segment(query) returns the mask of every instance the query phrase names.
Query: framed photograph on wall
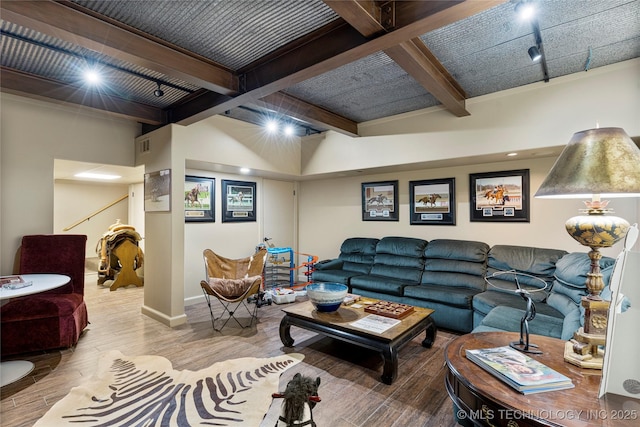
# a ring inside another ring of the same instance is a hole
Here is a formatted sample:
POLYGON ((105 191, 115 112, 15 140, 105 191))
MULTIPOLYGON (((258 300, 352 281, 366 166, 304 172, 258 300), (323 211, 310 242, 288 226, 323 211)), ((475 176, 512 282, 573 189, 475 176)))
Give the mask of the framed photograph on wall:
POLYGON ((166 169, 155 172, 147 173, 144 174, 144 208, 145 212, 169 212, 171 205, 170 195, 171 193, 171 169, 166 169))
POLYGON ((455 225, 456 219, 455 186, 455 178, 447 178, 445 179, 439 179, 415 181, 409 181, 410 205, 410 225, 455 225))
POLYGON ((362 221, 398 221, 398 180, 393 181, 387 181, 362 183, 362 221))
POLYGON ((470 220, 488 222, 529 222, 529 169, 516 170, 474 174, 470 174, 470 220))
POLYGON ((185 176, 184 191, 184 206, 185 222, 215 222, 215 179, 195 176, 185 176))
POLYGON ((256 183, 252 182, 225 180, 221 180, 222 206, 222 222, 256 222, 256 183))

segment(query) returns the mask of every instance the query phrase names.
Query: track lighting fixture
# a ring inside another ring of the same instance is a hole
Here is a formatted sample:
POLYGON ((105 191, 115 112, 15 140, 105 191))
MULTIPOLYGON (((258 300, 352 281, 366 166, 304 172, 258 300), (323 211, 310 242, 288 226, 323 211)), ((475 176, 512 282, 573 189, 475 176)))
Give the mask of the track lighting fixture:
POLYGON ((161 85, 158 81, 157 84, 158 85, 157 89, 153 92, 156 97, 161 97, 165 94, 164 93, 161 89, 161 85))
POLYGON ((528 53, 530 57, 533 62, 536 62, 540 60, 542 55, 541 54, 537 46, 533 46, 528 49, 528 53))

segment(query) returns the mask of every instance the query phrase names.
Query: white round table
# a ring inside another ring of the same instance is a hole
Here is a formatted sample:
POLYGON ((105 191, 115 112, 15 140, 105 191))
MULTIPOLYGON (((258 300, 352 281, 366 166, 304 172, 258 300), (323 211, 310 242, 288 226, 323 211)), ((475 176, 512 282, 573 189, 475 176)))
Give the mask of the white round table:
MULTIPOLYGON (((0 299, 3 305, 7 303, 10 299, 34 294, 57 288, 67 284, 71 280, 69 276, 57 274, 25 274, 20 275, 25 282, 31 282, 31 285, 17 289, 0 288, 0 299)), ((14 361, 0 362, 0 386, 2 387, 17 381, 30 373, 34 368, 34 363, 27 361, 18 360, 14 361)))

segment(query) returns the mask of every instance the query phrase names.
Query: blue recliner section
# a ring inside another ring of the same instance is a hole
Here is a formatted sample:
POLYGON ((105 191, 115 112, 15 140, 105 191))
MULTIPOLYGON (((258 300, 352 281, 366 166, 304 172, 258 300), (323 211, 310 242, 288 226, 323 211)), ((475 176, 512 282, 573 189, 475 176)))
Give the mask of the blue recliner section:
POLYGON ((430 241, 424 253, 425 259, 425 266, 419 286, 406 287, 403 302, 411 305, 428 307, 434 309, 433 319, 439 327, 460 331, 469 331, 473 328, 472 302, 475 295, 484 291, 485 287, 484 276, 486 272, 486 262, 489 246, 482 242, 458 240, 437 239, 430 241))
MULTIPOLYGON (((581 325, 582 313, 579 299, 587 293, 585 282, 590 268, 590 260, 585 252, 569 253, 562 250, 522 246, 498 245, 491 247, 484 242, 447 239, 426 240, 406 237, 385 237, 380 239, 368 238, 349 238, 342 243, 339 258, 319 262, 312 277, 315 282, 335 282, 347 284, 352 293, 367 297, 434 309, 433 318, 438 327, 462 333, 488 331, 520 331, 520 321, 525 313, 526 301, 516 290, 520 288, 528 290, 536 308, 536 318, 529 323, 530 333, 568 340, 581 325)), ((604 256, 600 263, 605 283, 608 285, 615 260, 604 256)), ((603 293, 603 298, 607 300, 608 286, 603 293)))
POLYGON ((398 237, 384 237, 377 243, 373 266, 369 274, 352 277, 349 282, 352 292, 359 295, 399 302, 403 297, 405 287, 419 285, 425 264, 424 251, 428 242, 422 239, 398 237))
MULTIPOLYGON (((535 303, 536 317, 529 324, 530 333, 569 340, 581 325, 584 318, 584 310, 580 304, 582 296, 588 295, 586 287, 587 274, 590 270, 590 260, 586 253, 567 253, 556 259, 559 253, 554 254, 553 250, 545 250, 546 257, 537 258, 538 262, 530 267, 529 271, 536 271, 548 284, 547 290, 538 293, 532 288, 531 296, 535 303)), ((472 332, 495 331, 520 331, 520 319, 525 315, 525 302, 521 297, 509 294, 496 288, 504 284, 499 282, 495 283, 493 279, 488 279, 494 286, 489 286, 486 292, 478 295, 474 300, 474 319, 477 323, 472 332), (499 291, 505 295, 496 295, 499 291)), ((615 262, 614 258, 604 257, 599 261, 604 283, 608 285, 613 268, 615 262)), ((603 290, 603 297, 607 300, 608 286, 603 290)))
POLYGON ((348 238, 342 243, 339 256, 335 259, 321 261, 315 264, 315 270, 312 275, 314 282, 327 282, 340 283, 348 285, 351 277, 358 275, 368 274, 371 270, 376 252, 376 247, 380 239, 372 238, 348 238))

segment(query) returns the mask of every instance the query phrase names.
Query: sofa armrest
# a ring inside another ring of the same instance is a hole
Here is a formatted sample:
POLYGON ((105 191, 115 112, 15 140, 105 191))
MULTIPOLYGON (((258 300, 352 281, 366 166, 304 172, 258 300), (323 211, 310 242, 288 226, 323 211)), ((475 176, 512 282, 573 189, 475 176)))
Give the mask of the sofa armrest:
POLYGON ((343 265, 343 261, 339 259, 330 259, 326 260, 322 260, 314 264, 315 269, 318 270, 337 270, 342 269, 343 265))

